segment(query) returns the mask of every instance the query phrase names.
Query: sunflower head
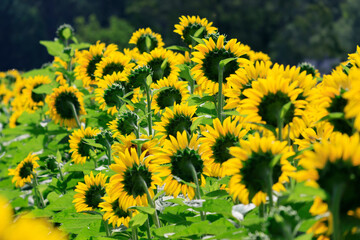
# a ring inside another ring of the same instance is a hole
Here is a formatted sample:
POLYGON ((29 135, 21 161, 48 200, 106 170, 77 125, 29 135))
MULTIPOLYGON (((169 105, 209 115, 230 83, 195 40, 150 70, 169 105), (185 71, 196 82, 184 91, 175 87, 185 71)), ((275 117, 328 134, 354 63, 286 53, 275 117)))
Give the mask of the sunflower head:
POLYGON ((137 127, 138 125, 138 117, 134 112, 130 111, 125 111, 120 114, 117 118, 109 123, 108 124, 110 129, 111 129, 114 138, 118 137, 120 135, 128 135, 134 132, 134 131, 138 131, 137 127))
POLYGON ((48 84, 52 82, 48 76, 41 76, 39 75, 34 77, 29 77, 26 81, 26 88, 23 90, 24 96, 28 100, 26 106, 27 104, 27 110, 31 112, 38 109, 40 107, 44 106, 46 95, 47 94, 40 93, 36 93, 35 89, 45 84, 48 84))
POLYGON ((52 94, 48 96, 46 100, 49 106, 49 111, 47 112, 54 121, 62 126, 70 128, 77 126, 76 119, 74 115, 74 108, 77 116, 79 117, 86 114, 83 101, 83 95, 78 89, 74 87, 70 87, 67 85, 63 85, 58 88, 54 89, 52 94))
POLYGON ((90 158, 90 152, 93 148, 89 145, 88 145, 85 139, 91 139, 95 137, 96 135, 100 133, 100 129, 94 129, 90 127, 86 127, 88 128, 83 128, 75 130, 70 136, 69 139, 70 148, 69 153, 72 153, 71 157, 73 161, 77 164, 81 163, 82 164, 83 164, 87 161, 86 160, 90 158))
POLYGON ((35 169, 39 167, 38 163, 35 161, 39 160, 39 158, 36 154, 29 153, 27 157, 22 161, 21 161, 15 169, 9 169, 9 175, 10 175, 14 176, 12 180, 13 184, 15 181, 15 186, 18 187, 23 187, 26 183, 30 183, 33 177, 33 173, 37 173, 35 169))
POLYGON ((313 76, 313 77, 317 77, 319 74, 318 70, 315 67, 315 66, 310 63, 306 62, 303 62, 298 65, 299 68, 300 66, 300 72, 306 72, 306 74, 309 74, 313 76))
POLYGON ((143 28, 133 33, 133 34, 129 42, 129 44, 135 44, 140 53, 149 52, 156 48, 160 48, 164 46, 161 35, 154 32, 149 28, 143 29, 143 28))
POLYGON ((56 35, 63 41, 70 39, 74 34, 75 31, 73 27, 69 24, 63 24, 59 26, 56 31, 56 35))
POLYGON ((133 69, 132 69, 131 73, 128 76, 128 80, 131 87, 133 89, 141 87, 143 87, 146 82, 146 78, 153 73, 150 67, 146 65, 140 65, 133 69))
POLYGON ((105 200, 101 199, 105 196, 106 181, 108 177, 105 174, 99 173, 94 177, 93 172, 91 172, 90 175, 84 175, 85 184, 80 181, 76 187, 75 192, 78 192, 74 196, 73 204, 75 202, 75 207, 77 212, 88 211, 93 211, 99 208, 99 204, 105 200))
POLYGON ((180 23, 175 25, 175 29, 174 32, 180 35, 183 40, 188 46, 192 46, 192 45, 194 41, 192 37, 196 37, 201 39, 210 34, 216 33, 217 29, 217 28, 212 26, 212 22, 208 22, 207 18, 202 18, 202 19, 198 16, 182 16, 178 19, 180 19, 180 23))

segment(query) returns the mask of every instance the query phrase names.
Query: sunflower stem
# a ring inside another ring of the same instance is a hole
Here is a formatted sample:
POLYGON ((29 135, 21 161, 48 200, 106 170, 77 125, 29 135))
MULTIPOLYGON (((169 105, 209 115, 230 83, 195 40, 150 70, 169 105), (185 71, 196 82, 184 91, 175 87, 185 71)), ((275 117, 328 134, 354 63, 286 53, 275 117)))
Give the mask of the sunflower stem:
POLYGON ((65 180, 64 179, 62 171, 59 163, 57 163, 58 168, 60 176, 61 181, 65 180))
POLYGON ((264 203, 261 203, 259 206, 259 217, 263 218, 265 215, 265 207, 264 203))
POLYGON ((76 109, 73 103, 69 101, 67 101, 67 104, 69 104, 73 113, 73 115, 75 119, 79 129, 81 129, 81 124, 78 117, 76 110, 76 109))
POLYGON ((156 208, 149 191, 148 188, 148 187, 144 179, 140 176, 139 177, 139 181, 140 181, 147 196, 148 204, 149 202, 150 207, 154 208, 155 210, 154 214, 151 216, 153 216, 153 220, 157 228, 161 227, 159 219, 157 213, 156 208))
POLYGON ((112 158, 111 145, 107 139, 105 139, 106 143, 107 152, 108 156, 107 155, 108 159, 108 164, 110 167, 112 160, 112 158))
POLYGON ((151 239, 150 225, 149 220, 148 218, 146 221, 146 227, 147 235, 148 239, 151 239))
POLYGON ((109 237, 111 236, 111 231, 110 233, 109 225, 107 220, 102 219, 102 221, 104 225, 106 233, 106 236, 109 237))
POLYGON ((37 207, 41 208, 44 208, 45 206, 44 200, 42 195, 38 188, 37 176, 34 172, 33 175, 33 186, 36 199, 38 199, 40 201, 40 205, 37 207))
POLYGON ((217 116, 219 119, 222 124, 223 118, 222 119, 223 102, 222 86, 223 80, 223 74, 224 68, 223 66, 219 66, 218 81, 219 86, 218 89, 218 104, 217 108, 218 108, 217 112, 217 116))
POLYGON ((333 238, 331 239, 338 240, 342 239, 341 234, 341 229, 340 224, 341 222, 339 217, 340 209, 340 205, 342 196, 344 192, 344 184, 342 183, 338 183, 333 186, 333 190, 330 207, 330 210, 332 214, 333 220, 333 238))
POLYGON ((272 195, 273 191, 272 188, 273 184, 272 175, 272 169, 271 169, 267 172, 267 176, 268 178, 266 182, 267 184, 267 194, 269 198, 269 202, 268 207, 269 205, 269 212, 271 212, 273 205, 273 193, 272 195))
MULTIPOLYGON (((188 166, 190 170, 194 181, 196 186, 195 193, 195 198, 199 200, 201 199, 201 194, 200 187, 196 171, 192 163, 190 162, 188 162, 188 166)), ((204 221, 206 220, 205 215, 203 211, 200 211, 201 220, 204 221)))
POLYGON ((147 83, 143 84, 145 85, 147 100, 147 111, 146 115, 147 113, 148 123, 148 133, 150 137, 152 134, 152 114, 150 114, 151 112, 151 102, 150 89, 147 83))

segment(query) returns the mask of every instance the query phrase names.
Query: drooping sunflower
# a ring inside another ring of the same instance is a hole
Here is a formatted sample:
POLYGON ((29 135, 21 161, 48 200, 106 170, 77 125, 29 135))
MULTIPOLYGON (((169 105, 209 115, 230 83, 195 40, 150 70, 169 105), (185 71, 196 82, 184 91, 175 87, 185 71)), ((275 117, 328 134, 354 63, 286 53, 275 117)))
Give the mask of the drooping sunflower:
POLYGON ((46 95, 47 94, 39 94, 34 92, 33 90, 45 84, 48 84, 52 82, 48 76, 41 76, 39 75, 34 77, 30 77, 25 80, 26 81, 25 85, 26 87, 23 91, 23 97, 27 99, 26 106, 26 110, 30 112, 32 112, 36 110, 40 107, 44 106, 46 95))
POLYGON ((94 74, 98 81, 102 80, 105 76, 109 76, 113 74, 114 73, 120 73, 129 74, 131 70, 135 65, 135 64, 131 62, 131 57, 127 56, 120 52, 114 51, 116 52, 113 52, 107 56, 102 58, 100 62, 96 64, 96 69, 94 74))
POLYGON ((179 59, 175 53, 170 50, 169 50, 162 48, 157 48, 148 53, 143 53, 142 58, 141 60, 144 65, 148 65, 151 69, 153 73, 152 78, 153 82, 156 83, 164 78, 173 79, 177 79, 179 75, 180 70, 177 66, 179 63, 179 59))
POLYGON ((241 110, 240 114, 246 115, 244 122, 267 124, 277 128, 280 121, 283 121, 283 127, 286 131, 290 127, 291 131, 300 131, 296 128, 298 121, 301 121, 301 115, 307 103, 307 102, 298 98, 299 94, 303 92, 302 88, 298 88, 297 82, 290 83, 290 79, 284 78, 280 75, 275 75, 271 74, 265 79, 260 79, 252 82, 252 87, 244 90, 242 94, 246 97, 242 101, 241 110), (288 110, 281 120, 280 112, 284 105, 290 103, 291 103, 288 110))
POLYGON ((236 39, 232 39, 226 42, 224 35, 220 35, 216 42, 216 44, 212 38, 208 40, 204 39, 204 44, 200 44, 196 46, 193 55, 192 61, 198 64, 191 69, 191 73, 194 77, 198 85, 200 85, 205 91, 211 95, 215 95, 218 91, 219 85, 218 81, 219 69, 219 65, 220 61, 230 58, 236 58, 236 60, 231 61, 224 67, 223 76, 223 89, 228 88, 228 82, 232 75, 242 66, 249 64, 250 62, 248 59, 244 58, 249 50, 245 45, 239 43, 236 39))
POLYGON ((75 130, 70 136, 69 139, 70 148, 69 153, 72 153, 71 157, 73 161, 77 164, 82 163, 80 164, 85 164, 86 160, 90 158, 90 154, 91 146, 90 146, 83 140, 86 138, 93 138, 102 131, 98 130, 100 129, 94 129, 90 127, 85 128, 81 127, 83 128, 75 130))
POLYGON ((235 199, 239 199, 241 203, 248 204, 251 202, 258 206, 266 201, 267 192, 273 190, 278 192, 285 191, 284 183, 289 181, 289 177, 292 177, 296 168, 292 166, 287 159, 295 153, 287 146, 287 142, 281 142, 274 139, 274 137, 262 137, 257 133, 254 135, 249 135, 248 140, 240 140, 240 147, 230 147, 230 154, 235 157, 227 161, 228 172, 232 176, 229 183, 229 192, 233 197, 235 199), (280 159, 272 169, 270 165, 272 161, 275 157, 280 157, 280 159), (267 187, 271 177, 273 185, 271 190, 267 187))
MULTIPOLYGON (((128 135, 119 135, 118 138, 120 141, 120 143, 116 142, 112 145, 112 152, 113 156, 117 156, 118 157, 120 152, 122 153, 126 151, 131 151, 129 150, 133 148, 137 150, 138 146, 138 145, 133 142, 133 141, 137 139, 134 133, 132 133, 128 135)), ((158 141, 156 138, 152 138, 152 136, 142 135, 141 134, 140 139, 145 141, 141 145, 141 152, 147 151, 147 155, 146 156, 152 155, 156 155, 158 151, 158 149, 156 148, 158 141)))
POLYGON ((126 209, 121 206, 120 206, 118 198, 114 198, 110 195, 108 193, 108 196, 103 197, 104 202, 100 202, 99 206, 104 213, 103 218, 104 220, 108 220, 108 224, 112 224, 113 228, 118 227, 122 224, 126 227, 128 228, 129 226, 129 222, 131 218, 138 214, 138 211, 130 209, 126 209))
POLYGON ((159 132, 155 135, 162 136, 165 138, 169 138, 169 136, 177 136, 177 132, 181 132, 185 131, 190 134, 192 129, 190 129, 192 124, 196 119, 194 115, 198 107, 194 106, 188 106, 188 104, 174 104, 173 109, 166 107, 165 111, 162 115, 160 122, 155 122, 153 128, 155 130, 159 132))
POLYGON ((259 78, 266 78, 267 74, 270 69, 271 63, 269 62, 265 62, 259 61, 261 62, 255 62, 255 64, 250 64, 238 69, 232 77, 228 80, 229 88, 225 89, 224 94, 227 97, 226 102, 227 103, 224 107, 224 109, 228 109, 239 108, 241 105, 241 100, 245 98, 242 92, 246 89, 251 88, 252 82, 257 80, 259 78))
POLYGON ((93 211, 100 208, 99 204, 105 200, 101 199, 105 196, 105 190, 107 185, 106 181, 108 177, 105 174, 99 173, 94 177, 92 170, 90 175, 85 175, 84 178, 85 183, 79 182, 74 191, 78 193, 74 195, 73 203, 75 203, 75 208, 77 212, 88 211, 93 211))
POLYGON ((113 73, 112 75, 108 75, 104 76, 104 80, 100 80, 97 85, 99 86, 95 91, 96 96, 95 100, 100 104, 100 109, 105 110, 107 107, 107 113, 113 115, 118 112, 118 111, 123 104, 119 97, 125 96, 126 92, 125 86, 127 81, 127 77, 119 72, 117 73, 113 73))
POLYGON ((185 102, 189 98, 190 94, 188 88, 188 83, 184 81, 179 81, 175 79, 170 79, 164 78, 163 80, 159 80, 157 83, 152 86, 154 90, 160 90, 154 94, 153 99, 151 104, 151 108, 153 109, 155 114, 162 111, 167 107, 171 107, 175 104, 181 104, 185 102))
POLYGON ((339 212, 335 214, 340 218, 340 222, 346 218, 353 217, 357 217, 357 215, 353 214, 360 206, 360 198, 357 193, 360 182, 360 141, 359 132, 350 137, 346 134, 337 133, 332 136, 329 141, 325 141, 313 144, 314 150, 312 151, 305 151, 301 156, 299 163, 298 164, 304 169, 298 171, 295 178, 299 181, 305 181, 308 185, 323 189, 327 194, 326 203, 331 204, 335 198, 339 199, 339 212))
POLYGON ((108 193, 116 199, 119 199, 119 205, 126 209, 133 206, 147 206, 148 202, 146 193, 144 188, 147 187, 151 197, 154 198, 154 190, 160 185, 162 181, 158 174, 156 174, 157 169, 157 165, 153 163, 150 163, 150 157, 145 157, 148 151, 144 151, 139 157, 135 148, 131 148, 130 151, 120 152, 118 157, 114 156, 115 164, 110 165, 110 168, 117 173, 111 177, 108 189, 108 193))
POLYGON ((232 158, 229 152, 229 148, 234 146, 247 134, 247 130, 243 129, 243 125, 231 117, 227 117, 222 124, 218 118, 213 120, 213 127, 206 125, 205 129, 207 130, 202 132, 202 134, 205 137, 200 138, 201 145, 200 149, 202 150, 204 159, 207 159, 208 163, 208 167, 210 170, 210 176, 217 177, 223 177, 227 175, 227 171, 225 162, 232 158))
POLYGON ((84 107, 83 94, 78 89, 74 87, 70 87, 66 84, 53 90, 53 93, 47 97, 46 101, 49 106, 49 111, 47 112, 50 116, 55 122, 60 124, 60 126, 64 126, 70 128, 77 127, 76 119, 73 112, 73 106, 75 109, 75 111, 78 117, 82 115, 87 115, 84 107))
POLYGON ((33 177, 33 173, 37 173, 35 169, 39 167, 39 164, 35 161, 39 161, 39 157, 35 154, 31 153, 29 153, 27 157, 19 163, 15 169, 9 169, 9 171, 8 175, 13 176, 14 176, 12 180, 13 184, 15 181, 15 186, 18 187, 22 187, 27 183, 31 183, 33 177))
POLYGON ((149 28, 144 29, 142 28, 137 31, 133 33, 132 37, 130 39, 129 44, 135 44, 140 53, 148 52, 146 53, 148 53, 156 48, 161 48, 165 45, 160 34, 154 32, 149 28))
POLYGON ((196 37, 201 39, 205 37, 206 35, 214 33, 217 31, 217 28, 212 26, 212 22, 208 22, 207 18, 202 18, 202 19, 198 16, 181 16, 180 18, 179 16, 180 23, 175 25, 175 29, 174 32, 180 35, 182 39, 187 45, 191 47, 194 43, 194 41, 192 37, 196 37), (201 29, 202 28, 203 28, 202 32, 196 36, 195 35, 195 33, 201 29))
POLYGON ((96 84, 95 72, 96 70, 96 64, 100 62, 103 57, 109 56, 112 52, 117 51, 117 46, 114 44, 110 44, 106 47, 105 43, 101 43, 99 41, 94 45, 90 46, 89 50, 84 50, 80 52, 77 52, 76 61, 79 65, 74 69, 75 75, 78 79, 82 80, 84 87, 88 87, 92 85, 96 84))
POLYGON ((138 117, 134 112, 130 111, 125 111, 120 114, 117 118, 107 124, 112 132, 113 134, 113 138, 117 138, 119 136, 124 135, 128 135, 134 132, 135 131, 137 131, 138 117))
POLYGON ((166 139, 160 151, 162 152, 153 157, 151 157, 153 162, 159 165, 158 171, 161 173, 161 176, 166 177, 163 183, 164 185, 164 191, 168 194, 176 197, 181 193, 191 199, 195 198, 195 189, 183 182, 193 183, 195 182, 190 166, 191 164, 194 169, 197 177, 201 186, 204 186, 206 182, 204 175, 210 175, 209 169, 204 161, 202 152, 199 150, 200 142, 197 134, 193 134, 189 142, 187 134, 184 130, 183 133, 177 132, 176 137, 170 135, 170 140, 166 139))

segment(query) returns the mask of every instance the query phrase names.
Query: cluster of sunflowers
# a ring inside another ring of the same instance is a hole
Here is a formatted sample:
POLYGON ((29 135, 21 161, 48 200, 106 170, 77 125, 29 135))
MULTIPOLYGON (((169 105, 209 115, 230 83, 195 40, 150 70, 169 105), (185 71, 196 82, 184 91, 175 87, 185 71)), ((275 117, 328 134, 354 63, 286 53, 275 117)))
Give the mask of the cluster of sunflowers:
MULTIPOLYGON (((31 153, 13 169, 8 172, 17 188, 32 188, 34 195, 34 208, 46 211, 52 204, 50 194, 40 188, 48 183, 44 178, 50 171, 57 181, 63 182, 77 171, 81 173, 82 180, 73 186, 72 198, 77 214, 100 214, 107 238, 121 238, 119 232, 132 239, 158 238, 189 239, 359 239, 360 232, 360 195, 356 193, 360 188, 360 48, 328 75, 321 76, 311 64, 305 63, 293 67, 273 64, 267 54, 253 51, 250 47, 222 34, 205 19, 193 16, 182 16, 174 32, 180 35, 186 47, 172 46, 165 48, 161 36, 148 28, 136 30, 129 42, 134 48, 119 50, 116 45, 98 42, 94 45, 79 44, 70 25, 60 26, 57 40, 44 44, 55 57, 53 63, 44 66, 50 74, 26 76, 14 70, 2 73, 0 92, 3 113, 10 117, 2 122, 4 129, 22 127, 21 117, 38 113, 40 122, 38 127, 47 136, 43 151, 31 153), (203 222, 216 227, 221 218, 226 219, 221 230, 190 231, 203 222), (219 209, 221 204, 230 205, 230 213, 219 209), (80 167, 90 165, 91 170, 84 174, 80 167), (63 133, 65 138, 57 139, 56 133, 63 133)), ((7 160, 6 145, 2 145, 2 158, 7 160)), ((59 198, 70 189, 66 188, 58 190, 59 198)), ((77 237, 74 233, 68 232, 69 237, 77 237)), ((52 221, 62 224, 60 219, 52 221)))

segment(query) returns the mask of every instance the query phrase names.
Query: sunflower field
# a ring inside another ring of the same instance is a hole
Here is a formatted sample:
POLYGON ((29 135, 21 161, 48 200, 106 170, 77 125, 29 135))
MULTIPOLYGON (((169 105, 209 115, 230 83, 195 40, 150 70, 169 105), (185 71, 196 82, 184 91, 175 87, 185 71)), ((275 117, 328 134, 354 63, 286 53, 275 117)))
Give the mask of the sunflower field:
POLYGON ((229 38, 206 19, 195 16, 181 16, 174 28, 174 36, 183 39, 183 46, 166 46, 161 36, 149 28, 136 30, 129 40, 129 48, 119 49, 117 45, 98 42, 92 45, 78 41, 72 26, 65 24, 58 28, 56 40, 40 42, 54 58, 52 63, 45 63, 42 68, 24 72, 13 70, 0 73, 0 239, 47 239, 239 239, 318 240, 360 239, 360 48, 354 53, 348 55, 348 60, 335 67, 330 74, 322 75, 309 63, 302 63, 297 66, 286 66, 274 63, 266 53, 253 51, 249 46, 229 38))

